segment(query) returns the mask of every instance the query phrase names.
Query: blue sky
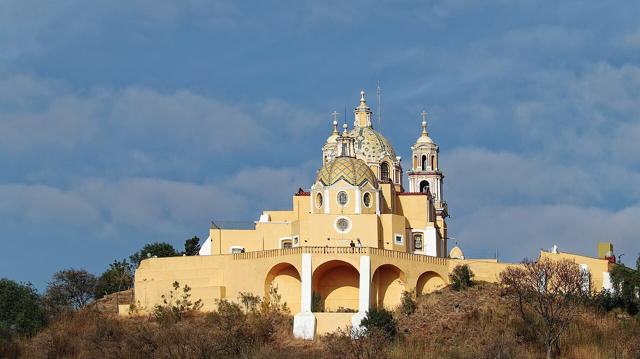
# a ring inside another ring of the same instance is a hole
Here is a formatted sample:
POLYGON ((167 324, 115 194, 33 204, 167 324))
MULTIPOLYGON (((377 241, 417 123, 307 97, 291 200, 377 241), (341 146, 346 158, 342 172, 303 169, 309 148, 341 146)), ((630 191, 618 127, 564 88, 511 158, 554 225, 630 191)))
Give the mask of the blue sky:
POLYGON ((419 111, 430 111, 430 132, 441 148, 441 163, 446 176, 444 194, 451 210, 450 235, 458 240, 468 256, 491 257, 498 247, 504 260, 519 261, 557 243, 562 250, 595 255, 597 240, 610 240, 628 263, 639 254, 640 205, 640 6, 635 0, 612 4, 582 1, 441 0, 437 1, 336 1, 254 2, 183 0, 76 1, 0 0, 0 275, 44 287, 54 271, 74 266, 98 273, 114 259, 124 258, 150 241, 167 241, 179 247, 194 234, 206 239, 210 219, 254 221, 262 209, 286 209, 296 188, 310 186, 321 159, 320 147, 330 132, 331 111, 355 107, 360 89, 366 89, 373 106, 377 80, 383 85, 383 132, 405 159, 419 133, 419 111))

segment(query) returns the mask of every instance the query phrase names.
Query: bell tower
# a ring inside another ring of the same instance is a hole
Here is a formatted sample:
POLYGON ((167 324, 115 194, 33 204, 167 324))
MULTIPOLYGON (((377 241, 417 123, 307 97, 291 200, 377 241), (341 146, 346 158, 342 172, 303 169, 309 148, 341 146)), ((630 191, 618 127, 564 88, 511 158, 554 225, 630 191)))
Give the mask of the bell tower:
POLYGON ((408 172, 409 188, 410 192, 429 192, 432 197, 432 203, 434 208, 439 231, 435 238, 425 238, 425 241, 432 242, 434 246, 438 247, 439 251, 445 257, 447 252, 447 241, 448 237, 446 219, 448 216, 448 209, 446 201, 443 198, 443 182, 444 176, 439 166, 439 148, 429 136, 427 128, 427 115, 426 111, 422 111, 422 131, 420 136, 411 148, 412 152, 412 169, 408 172))
POLYGON ((424 110, 422 113, 422 131, 420 136, 412 147, 412 169, 408 174, 410 192, 430 192, 434 200, 434 204, 436 208, 443 208, 444 206, 442 182, 444 177, 439 167, 439 148, 429 136, 427 129, 427 122, 426 120, 427 114, 424 110))

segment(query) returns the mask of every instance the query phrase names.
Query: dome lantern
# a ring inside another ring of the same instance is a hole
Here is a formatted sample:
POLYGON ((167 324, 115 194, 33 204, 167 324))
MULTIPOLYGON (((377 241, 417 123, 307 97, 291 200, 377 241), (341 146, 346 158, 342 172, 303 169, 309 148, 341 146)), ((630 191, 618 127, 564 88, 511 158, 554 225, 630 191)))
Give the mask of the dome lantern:
POLYGON ((360 91, 361 96, 359 106, 354 109, 354 127, 372 127, 371 118, 372 111, 368 106, 366 102, 365 95, 365 90, 360 91))

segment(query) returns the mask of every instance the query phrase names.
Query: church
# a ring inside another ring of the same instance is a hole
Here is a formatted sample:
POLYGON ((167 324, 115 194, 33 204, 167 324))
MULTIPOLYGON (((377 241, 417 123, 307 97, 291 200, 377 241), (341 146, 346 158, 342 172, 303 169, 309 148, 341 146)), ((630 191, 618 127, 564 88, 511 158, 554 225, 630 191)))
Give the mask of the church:
MULTIPOLYGON (((357 328, 371 307, 393 308, 399 305, 403 291, 412 291, 417 295, 433 292, 448 285, 450 272, 459 264, 468 264, 478 280, 497 282, 501 270, 512 264, 499 262, 495 259, 468 259, 457 245, 449 250, 447 231, 448 206, 444 198, 444 173, 439 158, 439 147, 429 134, 426 113, 422 112, 422 121, 409 160, 403 163, 389 141, 373 127, 371 110, 362 91, 354 115, 352 128, 346 122, 340 129, 334 112, 331 132, 322 148, 322 158, 314 182, 293 194, 291 210, 264 211, 251 229, 222 228, 213 223, 198 256, 145 259, 135 273, 135 301, 148 310, 160 303, 174 281, 190 285, 193 300, 201 299, 205 310, 214 310, 219 299, 237 301, 240 291, 267 297, 275 289, 294 315, 293 332, 296 337, 307 339, 348 326, 357 328), (404 188, 402 179, 405 175, 409 188, 404 188)), ((572 259, 591 273, 592 285, 595 289, 610 288, 609 272, 610 264, 602 252, 596 258, 555 251, 541 252, 541 256, 572 259)))

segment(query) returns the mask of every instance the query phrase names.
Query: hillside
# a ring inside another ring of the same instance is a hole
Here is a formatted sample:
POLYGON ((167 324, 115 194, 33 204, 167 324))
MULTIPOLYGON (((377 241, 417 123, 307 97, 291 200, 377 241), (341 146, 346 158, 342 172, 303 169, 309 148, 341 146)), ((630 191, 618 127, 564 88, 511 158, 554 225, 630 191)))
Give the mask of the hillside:
MULTIPOLYGON (((482 283, 460 292, 447 289, 418 298, 415 312, 411 315, 393 314, 397 321, 399 335, 392 339, 375 336, 355 341, 343 333, 333 334, 312 342, 295 340, 290 335, 291 317, 277 307, 266 305, 246 314, 239 306, 224 302, 219 312, 206 314, 188 314, 175 320, 164 317, 119 318, 107 311, 100 312, 90 307, 54 322, 31 339, 23 339, 11 350, 5 348, 4 355, 10 357, 47 358, 86 358, 90 357, 113 358, 214 358, 224 357, 315 358, 332 357, 355 358, 404 358, 408 357, 435 358, 538 358, 544 356, 542 346, 528 327, 523 326, 512 303, 502 296, 498 287, 492 284, 482 283)), ((640 358, 640 321, 617 312, 601 313, 586 306, 577 320, 562 337, 558 355, 564 358, 640 358)))

